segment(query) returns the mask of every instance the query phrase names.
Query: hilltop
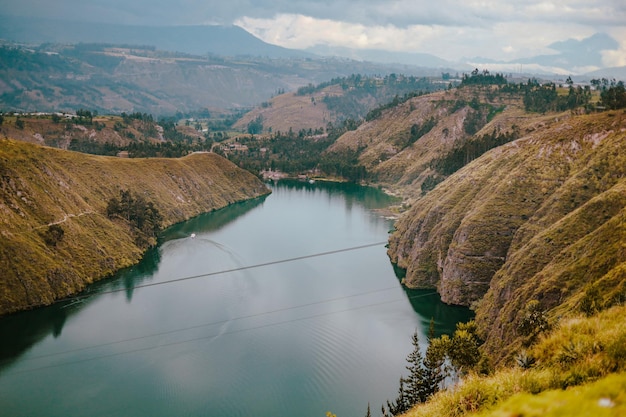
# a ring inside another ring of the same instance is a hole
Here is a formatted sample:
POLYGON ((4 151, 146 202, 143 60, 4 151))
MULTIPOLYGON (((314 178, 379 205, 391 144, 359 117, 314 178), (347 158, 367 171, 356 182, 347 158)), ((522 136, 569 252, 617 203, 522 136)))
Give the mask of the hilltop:
POLYGON ((265 195, 270 191, 254 176, 214 153, 197 153, 178 159, 130 159, 89 155, 5 139, 0 141, 0 227, 2 238, 0 245, 0 314, 46 305, 82 290, 86 285, 139 261, 148 246, 155 244, 154 230, 236 202, 265 195), (124 206, 129 204, 133 211, 124 214, 124 206))
MULTIPOLYGON (((477 153, 463 147, 495 146, 498 141, 511 141, 523 132, 530 131, 558 122, 559 116, 526 112, 520 95, 499 94, 496 90, 477 88, 458 88, 413 97, 377 112, 371 119, 357 128, 342 135, 329 149, 329 153, 338 153, 347 150, 359 151, 358 161, 368 172, 372 181, 395 190, 411 201, 418 198, 448 176, 449 172, 443 165, 447 157, 453 157, 454 152, 477 153), (477 145, 481 142, 494 142, 490 145, 477 145)), ((463 154, 461 160, 470 156, 463 154)))
POLYGON ((494 85, 464 85, 460 88, 415 97, 370 113, 368 121, 342 135, 327 151, 329 155, 350 151, 357 155, 357 163, 365 169, 367 179, 404 197, 403 211, 389 240, 389 255, 393 263, 407 271, 402 283, 410 287, 436 288, 446 303, 469 306, 476 310, 478 327, 486 340, 484 348, 496 362, 508 360, 535 336, 535 329, 522 329, 525 316, 540 314, 547 320, 621 303, 626 295, 625 253, 626 183, 626 114, 621 110, 584 114, 596 106, 591 90, 532 85, 509 86, 504 82, 501 87, 494 85), (539 107, 540 97, 549 97, 550 104, 541 104, 542 111, 528 110, 539 107))
POLYGON ((189 122, 180 125, 170 119, 154 120, 152 116, 144 113, 123 114, 119 116, 99 116, 87 110, 78 110, 78 114, 52 113, 44 113, 9 115, 3 115, 0 124, 0 137, 9 138, 36 144, 100 155, 116 156, 122 152, 131 157, 154 156, 182 156, 193 151, 210 151, 213 142, 208 132, 201 132, 189 122))
POLYGON ((253 123, 257 122, 261 128, 257 133, 287 132, 291 130, 295 132, 311 130, 328 131, 328 125, 337 125, 347 121, 353 122, 364 119, 370 110, 405 95, 436 91, 446 87, 448 83, 441 83, 438 77, 421 77, 393 74, 385 76, 368 76, 352 74, 348 77, 339 77, 315 86, 311 84, 299 88, 295 91, 276 96, 244 115, 233 127, 240 130, 245 130, 253 123))

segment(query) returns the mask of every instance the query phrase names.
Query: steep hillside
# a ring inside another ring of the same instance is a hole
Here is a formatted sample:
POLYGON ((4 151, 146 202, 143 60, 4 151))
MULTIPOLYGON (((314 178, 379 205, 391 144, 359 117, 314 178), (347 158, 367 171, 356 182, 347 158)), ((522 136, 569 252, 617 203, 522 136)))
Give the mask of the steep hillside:
POLYGON ((256 120, 260 120, 265 131, 286 133, 290 130, 297 132, 302 129, 324 129, 329 122, 334 123, 337 115, 332 114, 323 100, 327 95, 343 95, 343 92, 339 86, 333 86, 309 95, 299 95, 293 92, 282 94, 275 97, 244 115, 233 127, 239 130, 245 131, 250 123, 256 120))
POLYGON ((520 139, 492 150, 452 175, 418 201, 397 223, 397 230, 390 238, 389 254, 393 262, 407 269, 405 283, 411 287, 436 286, 446 303, 477 306, 477 320, 487 339, 487 349, 497 357, 503 358, 534 337, 540 326, 528 329, 528 317, 539 317, 547 322, 571 311, 593 311, 623 302, 626 294, 626 114, 620 111, 582 116, 551 116, 552 122, 545 119, 535 130, 527 129, 520 139))
MULTIPOLYGON (((541 116, 524 112, 520 95, 494 94, 490 88, 466 88, 437 92, 412 98, 398 105, 385 110, 377 117, 340 137, 329 151, 340 152, 345 149, 359 150, 359 161, 371 175, 372 180, 400 192, 410 199, 414 199, 448 176, 446 169, 437 169, 436 162, 457 150, 466 153, 462 146, 479 143, 482 138, 490 137, 511 139, 523 132, 530 131, 559 120, 554 116, 541 116)), ((471 155, 461 155, 465 159, 471 155)))
POLYGON ((87 155, 4 139, 0 143, 0 314, 52 303, 56 299, 78 292, 89 283, 106 276, 121 268, 137 262, 148 244, 155 243, 153 239, 140 236, 123 219, 107 215, 107 206, 124 191, 152 205, 163 216, 162 227, 235 202, 268 194, 268 189, 255 177, 215 154, 197 153, 178 159, 127 159, 87 155))

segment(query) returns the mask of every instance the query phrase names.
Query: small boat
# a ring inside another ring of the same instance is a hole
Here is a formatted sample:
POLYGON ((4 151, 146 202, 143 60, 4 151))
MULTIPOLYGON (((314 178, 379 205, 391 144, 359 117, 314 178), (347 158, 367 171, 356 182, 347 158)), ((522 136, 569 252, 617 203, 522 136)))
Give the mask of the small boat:
POLYGON ((193 239, 195 239, 196 235, 197 234, 193 233, 189 236, 193 239))

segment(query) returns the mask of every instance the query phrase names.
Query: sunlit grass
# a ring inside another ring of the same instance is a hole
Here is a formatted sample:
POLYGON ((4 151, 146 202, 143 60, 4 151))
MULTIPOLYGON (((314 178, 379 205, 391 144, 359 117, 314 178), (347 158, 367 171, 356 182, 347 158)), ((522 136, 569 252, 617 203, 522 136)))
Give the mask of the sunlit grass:
POLYGON ((427 403, 419 405, 405 415, 411 417, 432 416, 449 417, 472 416, 611 416, 625 415, 626 409, 626 329, 624 321, 626 306, 617 306, 592 317, 579 317, 563 320, 558 328, 537 342, 528 352, 536 362, 530 369, 514 368, 503 368, 488 376, 470 375, 462 379, 456 386, 437 394, 427 403))

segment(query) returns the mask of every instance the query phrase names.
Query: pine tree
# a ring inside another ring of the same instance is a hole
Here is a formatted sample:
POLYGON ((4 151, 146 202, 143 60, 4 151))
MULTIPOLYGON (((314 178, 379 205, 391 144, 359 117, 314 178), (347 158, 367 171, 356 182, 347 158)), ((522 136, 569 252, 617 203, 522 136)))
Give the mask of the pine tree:
MULTIPOLYGON (((401 377, 399 387, 398 396, 393 403, 387 400, 387 408, 390 414, 394 416, 402 414, 410 409, 411 405, 408 400, 407 395, 404 384, 405 379, 401 377)), ((383 415, 387 415, 387 413, 383 411, 383 415)), ((384 405, 383 408, 384 411, 384 405)))
POLYGON ((442 382, 446 379, 446 373, 444 369, 445 353, 440 351, 433 342, 435 340, 434 321, 435 320, 431 319, 429 328, 428 345, 423 363, 424 367, 424 391, 426 398, 428 398, 440 390, 442 382))
POLYGON ((424 361, 420 348, 418 334, 416 329, 412 337, 412 342, 414 349, 407 357, 407 362, 410 364, 405 367, 409 372, 409 376, 404 381, 406 384, 405 396, 410 407, 426 400, 425 377, 426 377, 425 370, 423 365, 424 361))

